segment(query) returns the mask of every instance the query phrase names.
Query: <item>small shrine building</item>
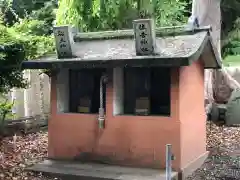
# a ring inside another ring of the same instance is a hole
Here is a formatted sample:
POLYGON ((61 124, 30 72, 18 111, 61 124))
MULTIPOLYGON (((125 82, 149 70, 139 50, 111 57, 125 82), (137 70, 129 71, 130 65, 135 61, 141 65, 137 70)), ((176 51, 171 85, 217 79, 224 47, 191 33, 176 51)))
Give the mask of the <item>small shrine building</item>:
POLYGON ((104 163, 125 166, 163 169, 165 165, 165 144, 171 144, 174 156, 173 169, 178 172, 184 173, 199 166, 204 161, 208 154, 206 150, 206 116, 204 108, 204 69, 208 68, 215 69, 221 68, 220 58, 212 42, 210 27, 195 27, 189 30, 183 27, 153 28, 152 19, 134 20, 134 30, 125 30, 83 33, 76 33, 68 26, 62 26, 54 28, 57 51, 57 55, 50 56, 36 60, 27 61, 22 64, 22 69, 48 69, 51 73, 51 112, 48 124, 49 140, 48 155, 50 159, 88 161, 86 162, 104 163))

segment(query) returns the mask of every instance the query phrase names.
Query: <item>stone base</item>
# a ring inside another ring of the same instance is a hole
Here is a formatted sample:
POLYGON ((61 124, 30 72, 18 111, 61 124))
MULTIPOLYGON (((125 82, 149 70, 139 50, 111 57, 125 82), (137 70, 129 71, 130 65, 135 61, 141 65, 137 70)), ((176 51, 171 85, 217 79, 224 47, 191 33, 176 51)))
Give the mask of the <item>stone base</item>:
MULTIPOLYGON (((165 180, 166 178, 165 174, 165 170, 157 170, 142 168, 133 168, 117 166, 107 165, 103 164, 85 163, 79 163, 72 161, 62 161, 50 160, 46 160, 43 162, 35 165, 27 169, 27 170, 35 172, 39 172, 55 177, 57 177, 68 180, 72 179, 77 180, 77 179, 92 180, 102 180, 100 179, 107 180, 165 180)), ((171 176, 173 180, 177 180, 178 172, 172 172, 171 176)))

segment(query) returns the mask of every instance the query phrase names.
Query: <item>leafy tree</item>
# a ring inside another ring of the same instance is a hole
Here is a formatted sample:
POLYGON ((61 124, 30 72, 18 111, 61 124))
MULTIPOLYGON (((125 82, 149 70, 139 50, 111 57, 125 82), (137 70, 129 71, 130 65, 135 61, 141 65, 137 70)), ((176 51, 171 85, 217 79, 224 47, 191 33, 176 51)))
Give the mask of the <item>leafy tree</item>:
POLYGON ((223 46, 222 47, 222 51, 223 57, 225 57, 229 55, 240 55, 240 18, 238 18, 235 23, 233 27, 233 30, 229 32, 227 36, 226 36, 224 41, 222 42, 223 46))
MULTIPOLYGON (((141 0, 83 0, 75 0, 71 1, 65 0, 59 0, 59 7, 57 11, 57 15, 56 20, 58 25, 63 24, 70 24, 76 27, 82 31, 94 31, 116 29, 124 29, 132 27, 132 20, 138 18, 140 9, 139 10, 139 5, 141 2, 141 0)), ((173 25, 177 25, 182 23, 187 20, 184 14, 186 11, 187 4, 185 1, 167 0, 154 0, 149 4, 146 3, 148 9, 153 9, 156 19, 157 26, 173 25)))
POLYGON ((221 0, 221 4, 222 22, 222 36, 224 39, 227 35, 228 37, 228 33, 235 29, 235 24, 237 20, 240 16, 240 1, 238 0, 230 0, 232 1, 226 0, 221 0))
POLYGON ((239 55, 240 53, 240 6, 240 1, 238 0, 232 0, 230 1, 224 0, 221 1, 222 21, 222 51, 223 57, 225 57, 229 55, 239 55))
POLYGON ((54 51, 54 44, 53 37, 49 36, 44 36, 51 34, 52 22, 55 18, 53 10, 56 6, 56 2, 52 0, 46 2, 38 0, 34 1, 30 0, 21 0, 17 1, 13 0, 0 0, 1 5, 0 20, 0 88, 0 94, 9 91, 12 87, 22 88, 26 86, 26 83, 23 78, 22 70, 18 68, 23 60, 34 59, 47 53, 54 51))
POLYGON ((55 18, 54 10, 57 6, 57 4, 56 0, 44 0, 46 1, 40 0, 0 0, 0 3, 1 11, 3 15, 3 23, 6 25, 12 26, 14 24, 20 19, 28 18, 45 21, 46 25, 51 27, 52 23, 55 18))
POLYGON ((1 18, 2 18, 1 20, 4 25, 10 25, 10 26, 14 24, 17 20, 17 16, 13 9, 12 8, 12 1, 10 0, 0 0, 0 6, 1 18))
POLYGON ((44 22, 42 29, 44 29, 44 32, 42 32, 46 35, 50 35, 52 32, 52 28, 54 20, 55 22, 56 17, 55 10, 56 12, 57 4, 55 0, 51 0, 51 1, 46 2, 42 8, 37 10, 34 10, 31 14, 30 16, 32 20, 44 22))
POLYGON ((0 81, 0 94, 9 91, 12 87, 23 88, 27 85, 23 78, 22 74, 22 70, 20 69, 20 65, 23 60, 33 59, 43 55, 51 51, 54 51, 54 42, 52 37, 34 35, 32 32, 33 31, 29 25, 32 21, 23 21, 20 23, 15 24, 13 27, 7 27, 0 23, 0 81), (30 27, 26 28, 23 27, 30 27))
POLYGON ((15 86, 18 87, 24 87, 23 79, 21 70, 17 67, 17 63, 19 65, 24 58, 25 53, 21 41, 16 41, 16 40, 12 34, 8 30, 6 26, 0 25, 0 42, 1 46, 0 53, 0 92, 5 92, 9 90, 11 88, 15 86), (16 67, 11 67, 14 66, 16 67))

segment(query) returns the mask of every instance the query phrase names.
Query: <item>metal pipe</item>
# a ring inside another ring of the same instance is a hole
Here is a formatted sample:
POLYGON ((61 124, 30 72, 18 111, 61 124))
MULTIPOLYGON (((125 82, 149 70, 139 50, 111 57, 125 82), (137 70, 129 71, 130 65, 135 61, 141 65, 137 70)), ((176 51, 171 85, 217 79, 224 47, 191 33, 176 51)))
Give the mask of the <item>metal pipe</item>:
POLYGON ((172 146, 171 144, 167 144, 166 147, 166 180, 171 180, 172 170, 172 159, 173 157, 171 152, 172 150, 172 146))
POLYGON ((100 78, 100 106, 99 110, 98 123, 100 129, 103 129, 105 126, 105 113, 103 95, 104 95, 103 90, 104 83, 108 82, 107 81, 107 77, 108 76, 104 75, 100 78))

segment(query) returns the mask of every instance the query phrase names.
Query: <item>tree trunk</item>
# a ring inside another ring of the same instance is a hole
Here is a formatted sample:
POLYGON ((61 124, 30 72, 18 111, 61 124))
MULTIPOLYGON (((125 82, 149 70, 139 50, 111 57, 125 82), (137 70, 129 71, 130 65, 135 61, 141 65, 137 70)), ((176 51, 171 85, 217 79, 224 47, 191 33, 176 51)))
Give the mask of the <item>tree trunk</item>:
MULTIPOLYGON (((220 47, 221 27, 221 17, 220 4, 220 0, 193 0, 192 7, 192 15, 193 15, 199 18, 199 22, 200 26, 202 26, 211 25, 212 29, 212 33, 211 33, 213 40, 214 45, 218 48, 218 52, 220 56, 221 51, 220 47)), ((213 70, 205 70, 205 100, 206 112, 209 113, 210 109, 211 106, 214 101, 214 83, 215 79, 214 77, 215 71, 213 70)))
POLYGON ((221 11, 220 7, 221 1, 219 0, 193 0, 192 13, 194 15, 198 17, 199 19, 200 26, 202 26, 211 25, 212 29, 212 33, 211 33, 213 40, 214 44, 217 48, 219 50, 219 54, 220 54, 221 42, 220 44, 221 34, 221 11))
MULTIPOLYGON (((229 74, 224 67, 220 70, 205 70, 205 96, 206 108, 207 114, 209 111, 212 103, 215 102, 222 103, 227 101, 230 96, 233 89, 240 88, 240 84, 229 74)), ((217 47, 219 54, 221 58, 221 7, 220 9, 221 1, 219 0, 193 0, 192 13, 194 15, 198 17, 201 26, 207 25, 211 25, 212 29, 212 33, 211 33, 213 40, 214 45, 217 47)))
MULTIPOLYGON (((221 103, 225 103, 229 98, 233 89, 240 88, 240 84, 227 72, 224 66, 221 70, 205 70, 205 102, 207 114, 208 113, 213 102, 221 103)), ((211 25, 212 29, 212 33, 211 33, 213 40, 214 45, 217 47, 220 58, 221 56, 221 10, 220 5, 221 7, 221 1, 219 0, 193 0, 192 13, 194 15, 198 17, 201 26, 207 25, 211 25)))

